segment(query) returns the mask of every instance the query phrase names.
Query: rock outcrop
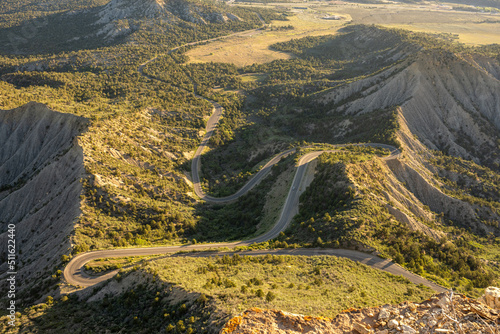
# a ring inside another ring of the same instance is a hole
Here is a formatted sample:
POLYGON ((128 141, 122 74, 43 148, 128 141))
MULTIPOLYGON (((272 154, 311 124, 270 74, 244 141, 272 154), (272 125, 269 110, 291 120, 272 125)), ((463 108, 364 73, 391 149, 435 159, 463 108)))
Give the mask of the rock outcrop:
POLYGON ((241 21, 241 18, 231 13, 224 13, 221 8, 206 6, 202 4, 184 0, 113 0, 101 8, 97 14, 98 20, 94 23, 97 25, 104 25, 96 34, 103 35, 106 40, 112 40, 118 37, 131 33, 135 29, 133 20, 156 19, 160 19, 165 22, 174 22, 179 20, 204 25, 212 23, 217 23, 229 21, 241 21))
MULTIPOLYGON (((35 282, 48 269, 61 262, 61 255, 69 253, 70 245, 69 235, 73 232, 74 224, 80 213, 81 176, 84 172, 82 148, 78 144, 76 138, 79 134, 86 130, 87 122, 85 118, 53 111, 43 104, 31 103, 9 111, 0 111, 0 196, 0 245, 7 245, 7 224, 14 224, 17 255, 17 276, 22 290, 27 288, 26 281, 35 282)), ((2 261, 6 259, 7 246, 0 249, 2 261)), ((6 273, 6 262, 1 262, 0 273, 6 273)))
POLYGON ((98 14, 99 19, 95 24, 106 24, 116 20, 120 20, 130 18, 137 18, 139 17, 152 19, 153 18, 161 18, 168 17, 170 14, 166 7, 165 1, 161 0, 113 0, 103 7, 98 14))
POLYGON ((484 295, 482 296, 480 300, 485 304, 492 308, 499 310, 500 310, 500 288, 496 287, 488 287, 485 291, 484 295))
POLYGON ((378 334, 401 333, 409 334, 424 333, 467 333, 471 334, 494 333, 500 324, 499 311, 491 308, 487 305, 464 296, 451 293, 441 293, 419 304, 408 302, 397 305, 386 305, 379 307, 345 311, 332 319, 323 317, 315 317, 293 314, 277 310, 263 310, 255 308, 247 310, 240 315, 229 320, 220 332, 222 334, 244 334, 256 333, 279 334, 284 333, 291 334, 295 333, 342 334, 367 334, 371 333, 378 334))

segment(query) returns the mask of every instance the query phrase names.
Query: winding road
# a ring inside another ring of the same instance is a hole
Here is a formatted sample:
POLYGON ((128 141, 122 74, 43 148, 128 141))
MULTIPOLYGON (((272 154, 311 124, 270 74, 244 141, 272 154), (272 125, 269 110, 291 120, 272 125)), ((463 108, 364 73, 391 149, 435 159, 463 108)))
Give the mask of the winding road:
MULTIPOLYGON (((90 261, 101 258, 173 254, 170 256, 201 257, 217 255, 232 254, 237 252, 219 252, 215 249, 224 248, 232 248, 264 242, 273 239, 286 229, 293 217, 298 211, 299 196, 303 187, 303 182, 308 163, 315 159, 324 152, 335 152, 335 150, 309 152, 300 158, 297 168, 279 219, 269 231, 262 235, 249 240, 235 242, 140 248, 130 248, 92 251, 80 254, 71 259, 64 270, 64 277, 69 284, 82 287, 88 287, 104 281, 116 275, 117 271, 113 271, 101 276, 91 276, 85 273, 84 265, 90 261), (186 253, 186 251, 201 251, 205 252, 196 252, 186 253), (181 251, 184 253, 174 254, 181 251)), ((226 197, 218 198, 207 195, 202 189, 200 181, 201 157, 224 111, 220 104, 197 95, 196 96, 204 99, 213 104, 213 112, 206 125, 206 133, 193 157, 191 166, 193 183, 196 195, 205 201, 215 203, 225 203, 233 201, 244 195, 268 175, 272 167, 282 159, 296 152, 295 148, 280 153, 275 156, 266 164, 240 189, 234 194, 226 197)), ((415 284, 423 284, 439 292, 448 291, 442 287, 419 276, 412 273, 389 260, 373 255, 345 249, 304 249, 288 249, 249 251, 238 252, 238 254, 252 256, 269 254, 284 255, 301 255, 305 256, 322 255, 330 255, 348 258, 391 273, 397 275, 402 275, 415 284)), ((368 146, 388 149, 392 154, 381 159, 397 159, 401 154, 398 149, 389 145, 372 143, 355 145, 368 146)), ((144 73, 144 67, 158 58, 158 55, 139 66, 138 71, 145 77, 151 80, 159 80, 144 73)), ((189 43, 182 46, 194 45, 240 34, 245 34, 256 30, 252 30, 198 42, 189 43)), ((182 47, 181 46, 168 51, 170 53, 182 47)), ((339 149, 348 145, 336 145, 339 149)))

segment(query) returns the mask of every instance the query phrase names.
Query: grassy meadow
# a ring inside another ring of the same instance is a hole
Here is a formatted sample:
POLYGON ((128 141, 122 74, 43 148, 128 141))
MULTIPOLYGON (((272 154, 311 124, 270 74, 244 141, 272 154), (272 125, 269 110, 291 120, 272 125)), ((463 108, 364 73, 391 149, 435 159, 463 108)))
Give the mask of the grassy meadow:
POLYGON ((231 63, 239 67, 247 66, 255 63, 261 64, 280 59, 292 59, 293 55, 271 49, 272 44, 306 36, 316 36, 334 34, 347 23, 360 24, 372 24, 384 26, 390 28, 397 28, 420 32, 436 34, 446 34, 450 38, 469 45, 480 45, 496 43, 500 43, 500 15, 482 13, 440 9, 434 5, 414 5, 402 4, 398 5, 350 4, 337 5, 320 2, 307 2, 306 10, 294 9, 298 3, 287 3, 269 4, 269 6, 290 8, 293 16, 288 17, 289 21, 273 21, 270 28, 242 36, 237 36, 212 42, 192 49, 186 53, 192 63, 205 62, 218 62, 231 63), (322 17, 338 15, 343 18, 339 20, 326 20, 322 17), (289 30, 271 30, 290 25, 294 28, 289 30))

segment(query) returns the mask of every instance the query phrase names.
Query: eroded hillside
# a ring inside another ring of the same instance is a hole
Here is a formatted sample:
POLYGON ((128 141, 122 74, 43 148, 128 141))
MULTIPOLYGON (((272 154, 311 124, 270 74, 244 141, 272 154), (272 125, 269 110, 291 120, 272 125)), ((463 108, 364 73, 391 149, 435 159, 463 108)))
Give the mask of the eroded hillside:
MULTIPOLYGON (((16 228, 15 238, 18 251, 18 276, 21 282, 37 283, 39 288, 45 283, 50 284, 50 274, 56 265, 60 264, 62 254, 68 254, 71 248, 70 236, 74 230, 74 225, 80 214, 80 196, 82 191, 81 178, 84 172, 83 152, 76 139, 87 128, 87 119, 73 115, 59 113, 51 110, 44 105, 35 103, 30 103, 22 107, 6 111, 0 111, 0 186, 0 215, 1 229, 0 243, 7 245, 7 224, 14 224, 16 228)), ((6 261, 0 264, 2 273, 6 272, 6 261)), ((2 260, 6 259, 6 247, 1 250, 2 260)), ((21 285, 23 292, 34 286, 21 285)), ((33 291, 32 298, 37 295, 33 291)))
POLYGON ((340 34, 330 37, 306 38, 278 44, 279 49, 293 52, 301 57, 300 62, 311 64, 309 76, 324 84, 325 68, 330 66, 332 77, 358 67, 371 73, 351 72, 352 78, 330 83, 336 87, 323 89, 314 87, 315 81, 301 86, 302 81, 265 87, 267 91, 255 89, 256 94, 270 97, 271 106, 261 112, 262 117, 287 134, 294 132, 306 140, 331 143, 357 140, 386 143, 399 146, 403 153, 396 159, 381 159, 361 149, 321 156, 315 171, 315 179, 301 197, 300 211, 285 236, 278 238, 283 242, 380 251, 411 270, 442 283, 466 289, 471 294, 474 287, 484 287, 495 280, 498 262, 496 249, 500 232, 498 209, 499 128, 497 122, 500 112, 499 98, 500 82, 497 77, 498 57, 485 49, 471 49, 432 37, 373 27, 354 26, 342 30, 340 34), (334 47, 343 45, 347 35, 355 41, 347 51, 352 57, 347 60, 334 47), (304 99, 296 96, 307 90, 319 89, 304 99), (272 88, 284 88, 280 94, 272 88), (288 100, 288 107, 279 107, 288 100))
MULTIPOLYGON (((498 95, 500 88, 500 81, 491 73, 476 62, 470 63, 462 54, 439 50, 424 50, 402 63, 381 73, 344 86, 324 94, 323 101, 336 107, 330 112, 358 115, 395 106, 401 106, 400 112, 411 132, 428 148, 442 151, 448 154, 491 165, 499 162, 497 142, 500 125, 500 99, 498 95), (357 97, 346 103, 341 103, 353 96, 357 97)), ((496 59, 483 59, 484 63, 489 64, 488 69, 499 65, 496 59)))
MULTIPOLYGON (((1 40, 3 45, 0 49, 2 53, 14 54, 37 53, 44 52, 50 54, 56 51, 79 50, 83 48, 93 49, 105 45, 123 44, 133 41, 140 44, 148 44, 154 39, 159 45, 187 38, 194 40, 214 34, 224 35, 224 31, 229 30, 236 31, 260 27, 261 21, 255 12, 271 13, 266 9, 249 10, 236 6, 229 6, 222 2, 179 0, 119 0, 105 1, 97 0, 90 3, 74 1, 78 3, 54 4, 39 7, 37 13, 38 18, 28 18, 10 13, 11 22, 0 22, 1 40), (178 31, 172 35, 171 29, 178 31), (165 38, 164 34, 171 38, 165 38)), ((14 13, 18 10, 14 4, 7 4, 3 10, 7 11, 10 7, 14 13)))

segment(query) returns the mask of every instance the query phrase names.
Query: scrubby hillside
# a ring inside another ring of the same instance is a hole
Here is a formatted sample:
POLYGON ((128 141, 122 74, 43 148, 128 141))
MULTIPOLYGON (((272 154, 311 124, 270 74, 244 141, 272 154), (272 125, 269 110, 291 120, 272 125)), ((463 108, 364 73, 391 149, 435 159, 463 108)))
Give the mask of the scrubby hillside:
MULTIPOLYGON (((484 235, 490 232, 498 236, 500 231, 493 222, 498 220, 497 207, 498 195, 493 176, 485 189, 481 189, 469 174, 473 174, 485 168, 481 175, 493 175, 499 172, 500 160, 500 106, 498 70, 500 64, 495 54, 481 49, 469 49, 425 36, 406 34, 400 31, 379 29, 374 27, 355 26, 347 29, 345 33, 331 39, 313 38, 283 43, 280 48, 294 50, 303 57, 324 58, 331 46, 341 44, 346 35, 353 37, 359 47, 354 60, 357 64, 373 59, 378 50, 382 50, 386 61, 378 65, 380 70, 367 75, 359 76, 311 96, 318 110, 311 108, 304 114, 318 116, 322 122, 309 117, 305 122, 294 124, 297 130, 314 137, 328 127, 334 130, 320 135, 327 140, 343 140, 350 137, 364 138, 355 133, 369 132, 374 126, 378 133, 371 135, 371 140, 383 140, 403 147, 407 161, 389 161, 388 165, 395 176, 421 202, 437 214, 443 214, 452 221, 484 235), (468 174, 458 177, 447 156, 471 161, 468 174), (402 49, 401 45, 407 45, 406 52, 391 63, 387 61, 395 48, 402 49), (390 122, 379 126, 386 118, 386 111, 392 112, 390 122), (322 56, 313 56, 317 49, 326 51, 322 56), (379 46, 373 41, 381 38, 384 42, 379 46)), ((342 55, 333 56, 336 61, 342 60, 342 55)))
POLYGON ((24 310, 16 328, 7 328, 6 317, 0 317, 0 331, 11 334, 42 332, 50 327, 50 333, 68 333, 84 328, 93 333, 113 332, 134 333, 218 333, 225 323, 244 309, 254 307, 282 308, 293 312, 318 314, 331 317, 350 306, 365 307, 388 303, 398 303, 404 300, 421 301, 432 294, 429 288, 415 285, 407 280, 347 259, 323 256, 304 257, 300 256, 241 256, 237 254, 230 256, 211 258, 167 256, 141 263, 140 259, 117 259, 118 263, 136 265, 102 284, 61 297, 56 291, 52 293, 53 298, 24 310))
POLYGON ((450 168, 442 158, 432 159, 435 150, 451 156, 473 161, 477 164, 492 168, 491 173, 497 172, 500 161, 499 139, 500 135, 500 99, 497 93, 500 89, 500 82, 495 75, 498 61, 479 54, 461 53, 438 49, 427 49, 418 52, 404 61, 382 72, 333 89, 322 94, 320 100, 326 107, 327 113, 359 116, 395 106, 401 106, 396 109, 399 130, 398 141, 403 145, 407 162, 389 161, 388 165, 397 178, 423 203, 436 213, 441 213, 454 222, 484 235, 490 232, 497 236, 500 232, 496 224, 488 224, 498 220, 497 208, 498 192, 494 191, 467 190, 460 192, 454 184, 459 179, 444 171, 450 168), (437 180, 435 165, 441 160, 439 176, 444 179, 437 180), (453 179, 450 184, 446 177, 453 179))
POLYGON ((195 2, 194 1, 176 0, 167 1, 161 0, 149 0, 145 1, 129 0, 113 0, 98 11, 97 15, 98 20, 93 24, 99 26, 104 25, 98 30, 97 35, 103 35, 106 40, 112 40, 124 35, 127 35, 138 29, 140 24, 137 20, 151 19, 160 19, 164 22, 168 22, 172 24, 176 24, 180 21, 205 25, 213 23, 223 23, 227 21, 243 21, 238 16, 230 12, 233 10, 220 4, 195 2))
POLYGON ((98 12, 100 19, 95 23, 100 24, 105 24, 113 21, 130 18, 149 18, 147 19, 162 18, 168 20, 173 20, 177 18, 194 23, 200 23, 204 24, 216 22, 223 22, 229 20, 241 20, 236 15, 214 11, 215 7, 211 8, 205 4, 178 0, 173 1, 155 0, 140 1, 134 0, 112 0, 98 12))
MULTIPOLYGON (((209 1, 175 0, 113 0, 101 6, 96 5, 104 1, 86 5, 91 8, 81 9, 82 4, 54 6, 54 11, 45 11, 35 12, 37 18, 13 17, 21 22, 5 23, 0 31, 1 52, 11 54, 50 53, 69 50, 92 49, 101 46, 128 43, 150 44, 153 40, 159 43, 167 43, 190 36, 192 40, 200 39, 205 35, 223 35, 226 30, 236 31, 260 27, 262 21, 254 12, 271 12, 265 9, 248 9, 226 5, 222 2, 209 1), (165 35, 170 35, 168 39, 165 35)), ((14 4, 7 4, 5 9, 16 10, 14 4)))
MULTIPOLYGON (((52 272, 54 266, 60 263, 62 254, 67 254, 71 246, 69 237, 73 231, 76 220, 80 214, 80 197, 82 189, 80 182, 84 170, 82 149, 78 145, 76 139, 86 128, 88 122, 83 118, 53 111, 41 104, 31 103, 13 110, 0 111, 0 173, 0 215, 1 229, 0 244, 7 245, 7 224, 15 224, 15 236, 18 261, 17 271, 21 291, 34 287, 23 283, 35 283, 38 287, 31 295, 32 299, 47 280, 47 272, 52 272)), ((1 250, 2 261, 6 259, 7 246, 1 250)), ((0 266, 1 272, 5 274, 7 265, 4 261, 0 266)))
POLYGON ((135 0, 112 0, 101 9, 98 14, 100 20, 96 23, 108 23, 112 21, 121 19, 142 17, 152 19, 160 17, 168 17, 168 13, 165 2, 161 0, 133 1, 135 0))
MULTIPOLYGON (((411 159, 392 159, 384 161, 363 152, 349 153, 338 153, 320 155, 313 182, 301 197, 300 210, 289 229, 277 239, 289 244, 296 243, 316 246, 354 249, 370 252, 376 250, 412 271, 446 286, 471 294, 479 294, 481 288, 496 282, 496 259, 488 265, 480 258, 491 255, 478 250, 473 244, 474 240, 496 247, 494 240, 488 241, 482 232, 476 230, 476 225, 461 226, 464 230, 449 227, 463 223, 466 218, 452 222, 449 217, 463 209, 474 212, 474 205, 443 193, 421 167, 418 171, 412 168, 411 159), (484 236, 476 240, 475 234, 484 236)), ((473 222, 481 227, 486 225, 474 220, 473 222)))
MULTIPOLYGON (((334 36, 305 38, 277 44, 278 49, 295 53, 300 58, 251 67, 257 72, 267 70, 269 74, 266 82, 252 91, 267 104, 259 104, 262 124, 273 124, 271 128, 281 134, 309 141, 334 143, 363 141, 384 142, 400 147, 404 153, 399 158, 382 161, 369 152, 339 153, 320 157, 314 180, 301 198, 300 212, 285 235, 280 237, 281 242, 331 247, 346 247, 380 251, 413 271, 474 294, 474 287, 484 287, 494 281, 498 271, 499 201, 499 151, 500 83, 498 76, 498 47, 470 48, 432 36, 374 27, 350 26, 334 36), (293 64, 309 69, 294 78, 288 68, 293 64), (347 49, 348 57, 335 49, 346 44, 347 40, 354 41, 347 49)), ((260 127, 254 132, 265 133, 260 127)))

